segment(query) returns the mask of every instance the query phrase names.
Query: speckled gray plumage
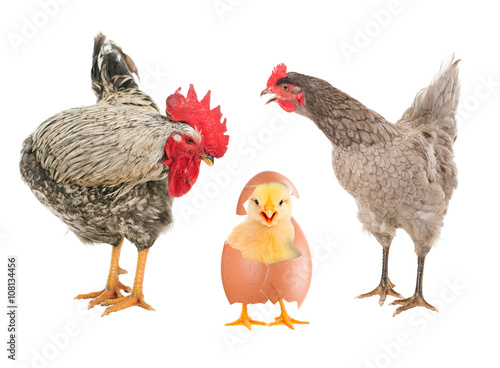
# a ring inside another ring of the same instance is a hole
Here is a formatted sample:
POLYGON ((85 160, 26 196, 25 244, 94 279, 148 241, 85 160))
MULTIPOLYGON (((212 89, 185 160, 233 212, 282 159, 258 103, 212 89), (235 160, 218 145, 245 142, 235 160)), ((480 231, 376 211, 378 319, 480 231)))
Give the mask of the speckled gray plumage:
POLYGON ((119 192, 130 189, 134 185, 153 180, 165 178, 165 166, 161 164, 164 154, 165 143, 172 133, 179 132, 192 136, 198 135, 188 124, 171 122, 165 116, 138 111, 129 107, 100 105, 92 106, 70 109, 59 113, 42 123, 34 133, 32 147, 41 166, 48 171, 56 182, 72 183, 84 186, 108 185, 113 186, 123 184, 116 190, 119 192))
POLYGON ((417 255, 423 258, 439 235, 452 193, 457 185, 457 170, 453 158, 453 143, 456 138, 456 111, 458 103, 460 87, 458 79, 458 61, 452 61, 443 66, 439 74, 428 87, 419 92, 413 104, 396 124, 391 124, 378 114, 351 97, 322 80, 296 73, 290 73, 277 83, 289 83, 302 88, 305 96, 304 107, 298 106, 295 111, 313 120, 333 144, 333 167, 340 184, 354 197, 359 209, 358 216, 365 229, 372 233, 383 246, 389 247, 398 227, 405 229, 414 242, 417 255))
POLYGON ((116 246, 124 236, 142 250, 152 246, 158 236, 172 224, 172 199, 168 194, 168 167, 161 164, 166 140, 175 131, 181 131, 189 135, 198 134, 186 123, 174 123, 159 113, 157 106, 149 96, 138 89, 131 73, 137 72, 131 59, 103 35, 97 35, 95 42, 92 72, 92 87, 98 99, 96 105, 66 110, 45 121, 23 144, 20 166, 22 176, 39 201, 58 217, 85 243, 108 243, 116 246))
POLYGON ((139 251, 152 246, 158 236, 172 224, 173 220, 171 207, 174 199, 168 195, 168 178, 134 185, 130 190, 117 198, 112 194, 117 188, 108 186, 96 186, 86 187, 75 184, 54 181, 49 171, 45 170, 38 161, 32 145, 33 141, 31 136, 24 141, 20 166, 23 179, 29 186, 39 201, 58 217, 85 243, 106 243, 117 246, 123 236, 135 244, 139 251))

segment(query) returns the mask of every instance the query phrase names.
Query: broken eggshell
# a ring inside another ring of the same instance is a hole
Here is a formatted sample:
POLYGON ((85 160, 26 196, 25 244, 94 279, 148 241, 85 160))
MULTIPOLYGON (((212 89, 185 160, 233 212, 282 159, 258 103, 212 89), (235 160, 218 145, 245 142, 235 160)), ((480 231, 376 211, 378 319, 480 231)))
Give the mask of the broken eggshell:
MULTIPOLYGON (((239 250, 233 248, 225 241, 222 255, 221 270, 223 287, 230 304, 237 303, 249 304, 266 303, 269 299, 274 305, 280 297, 288 302, 296 301, 300 307, 306 296, 310 285, 312 273, 312 263, 310 250, 304 233, 293 217, 291 220, 294 227, 295 235, 293 243, 302 253, 300 257, 290 260, 282 261, 267 265, 263 263, 246 259, 239 250)), ((280 182, 287 185, 298 199, 298 193, 292 182, 281 174, 269 171, 256 174, 245 186, 238 201, 236 214, 245 215, 246 211, 243 205, 249 198, 257 185, 270 182, 280 182)))

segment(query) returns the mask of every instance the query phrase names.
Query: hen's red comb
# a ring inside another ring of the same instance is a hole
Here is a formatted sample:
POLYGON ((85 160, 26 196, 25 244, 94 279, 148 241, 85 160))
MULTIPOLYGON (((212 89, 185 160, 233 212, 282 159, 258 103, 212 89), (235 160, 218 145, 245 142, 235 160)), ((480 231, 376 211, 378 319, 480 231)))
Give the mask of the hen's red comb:
POLYGON ((287 68, 285 64, 281 63, 274 68, 272 73, 267 83, 267 88, 274 87, 279 79, 287 76, 287 68))
POLYGON ((185 98, 180 92, 181 88, 178 88, 176 92, 168 97, 166 101, 166 112, 172 120, 178 122, 180 121, 188 123, 191 127, 197 130, 202 136, 204 145, 209 155, 219 158, 223 156, 227 150, 229 136, 224 134, 227 130, 226 123, 226 119, 221 123, 222 115, 220 111, 220 105, 210 111, 210 89, 201 101, 198 101, 196 93, 192 83, 185 98))

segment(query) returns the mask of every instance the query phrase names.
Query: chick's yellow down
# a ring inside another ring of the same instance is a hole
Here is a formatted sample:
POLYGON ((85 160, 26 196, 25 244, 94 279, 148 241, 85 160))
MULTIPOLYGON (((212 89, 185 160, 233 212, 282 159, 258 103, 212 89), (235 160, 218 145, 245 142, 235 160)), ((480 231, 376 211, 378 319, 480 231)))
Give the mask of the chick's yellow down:
POLYGON ((270 264, 285 260, 290 260, 301 256, 301 252, 293 245, 294 233, 294 228, 291 222, 292 212, 290 190, 286 184, 275 182, 257 185, 247 204, 247 216, 244 221, 235 227, 228 238, 228 244, 232 247, 241 251, 243 256, 249 260, 262 262, 266 264, 270 264))

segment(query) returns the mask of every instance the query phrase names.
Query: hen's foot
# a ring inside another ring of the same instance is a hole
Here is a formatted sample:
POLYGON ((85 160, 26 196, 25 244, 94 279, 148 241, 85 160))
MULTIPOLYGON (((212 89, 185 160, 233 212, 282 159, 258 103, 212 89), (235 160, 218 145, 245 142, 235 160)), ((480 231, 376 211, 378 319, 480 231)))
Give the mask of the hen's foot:
POLYGON ((242 311, 240 317, 235 321, 230 323, 226 323, 225 326, 234 326, 241 325, 245 326, 250 330, 252 330, 251 325, 262 325, 266 326, 268 324, 267 323, 259 321, 254 320, 249 317, 247 311, 247 306, 246 304, 242 304, 242 311))
POLYGON ((154 308, 152 307, 144 301, 144 296, 141 294, 136 296, 133 291, 132 294, 128 296, 124 297, 123 296, 113 299, 109 299, 104 301, 103 305, 111 305, 103 312, 102 316, 105 316, 113 312, 119 311, 133 306, 138 306, 148 310, 154 311, 154 308))
POLYGON ((379 303, 381 307, 384 303, 386 299, 387 295, 393 296, 399 298, 403 298, 403 296, 394 290, 395 285, 394 285, 388 278, 387 283, 383 284, 382 282, 372 291, 368 293, 362 294, 356 297, 358 299, 379 295, 380 296, 379 303))
POLYGON ((92 299, 88 305, 88 309, 90 309, 97 305, 102 303, 109 299, 123 298, 121 291, 122 290, 127 293, 129 293, 133 290, 129 287, 124 285, 118 281, 115 286, 110 286, 100 291, 86 294, 81 294, 75 297, 75 299, 92 299))
POLYGON ((389 305, 402 305, 397 308, 393 314, 395 316, 402 312, 412 308, 420 306, 427 308, 436 312, 439 312, 435 307, 426 302, 422 294, 416 294, 409 298, 396 300, 389 305))
POLYGON ((280 325, 285 325, 292 329, 293 330, 295 329, 293 325, 294 324, 309 324, 309 322, 299 321, 294 319, 289 316, 285 308, 284 302, 282 298, 280 298, 279 301, 281 309, 281 314, 279 317, 275 317, 275 321, 267 325, 271 326, 280 325))

